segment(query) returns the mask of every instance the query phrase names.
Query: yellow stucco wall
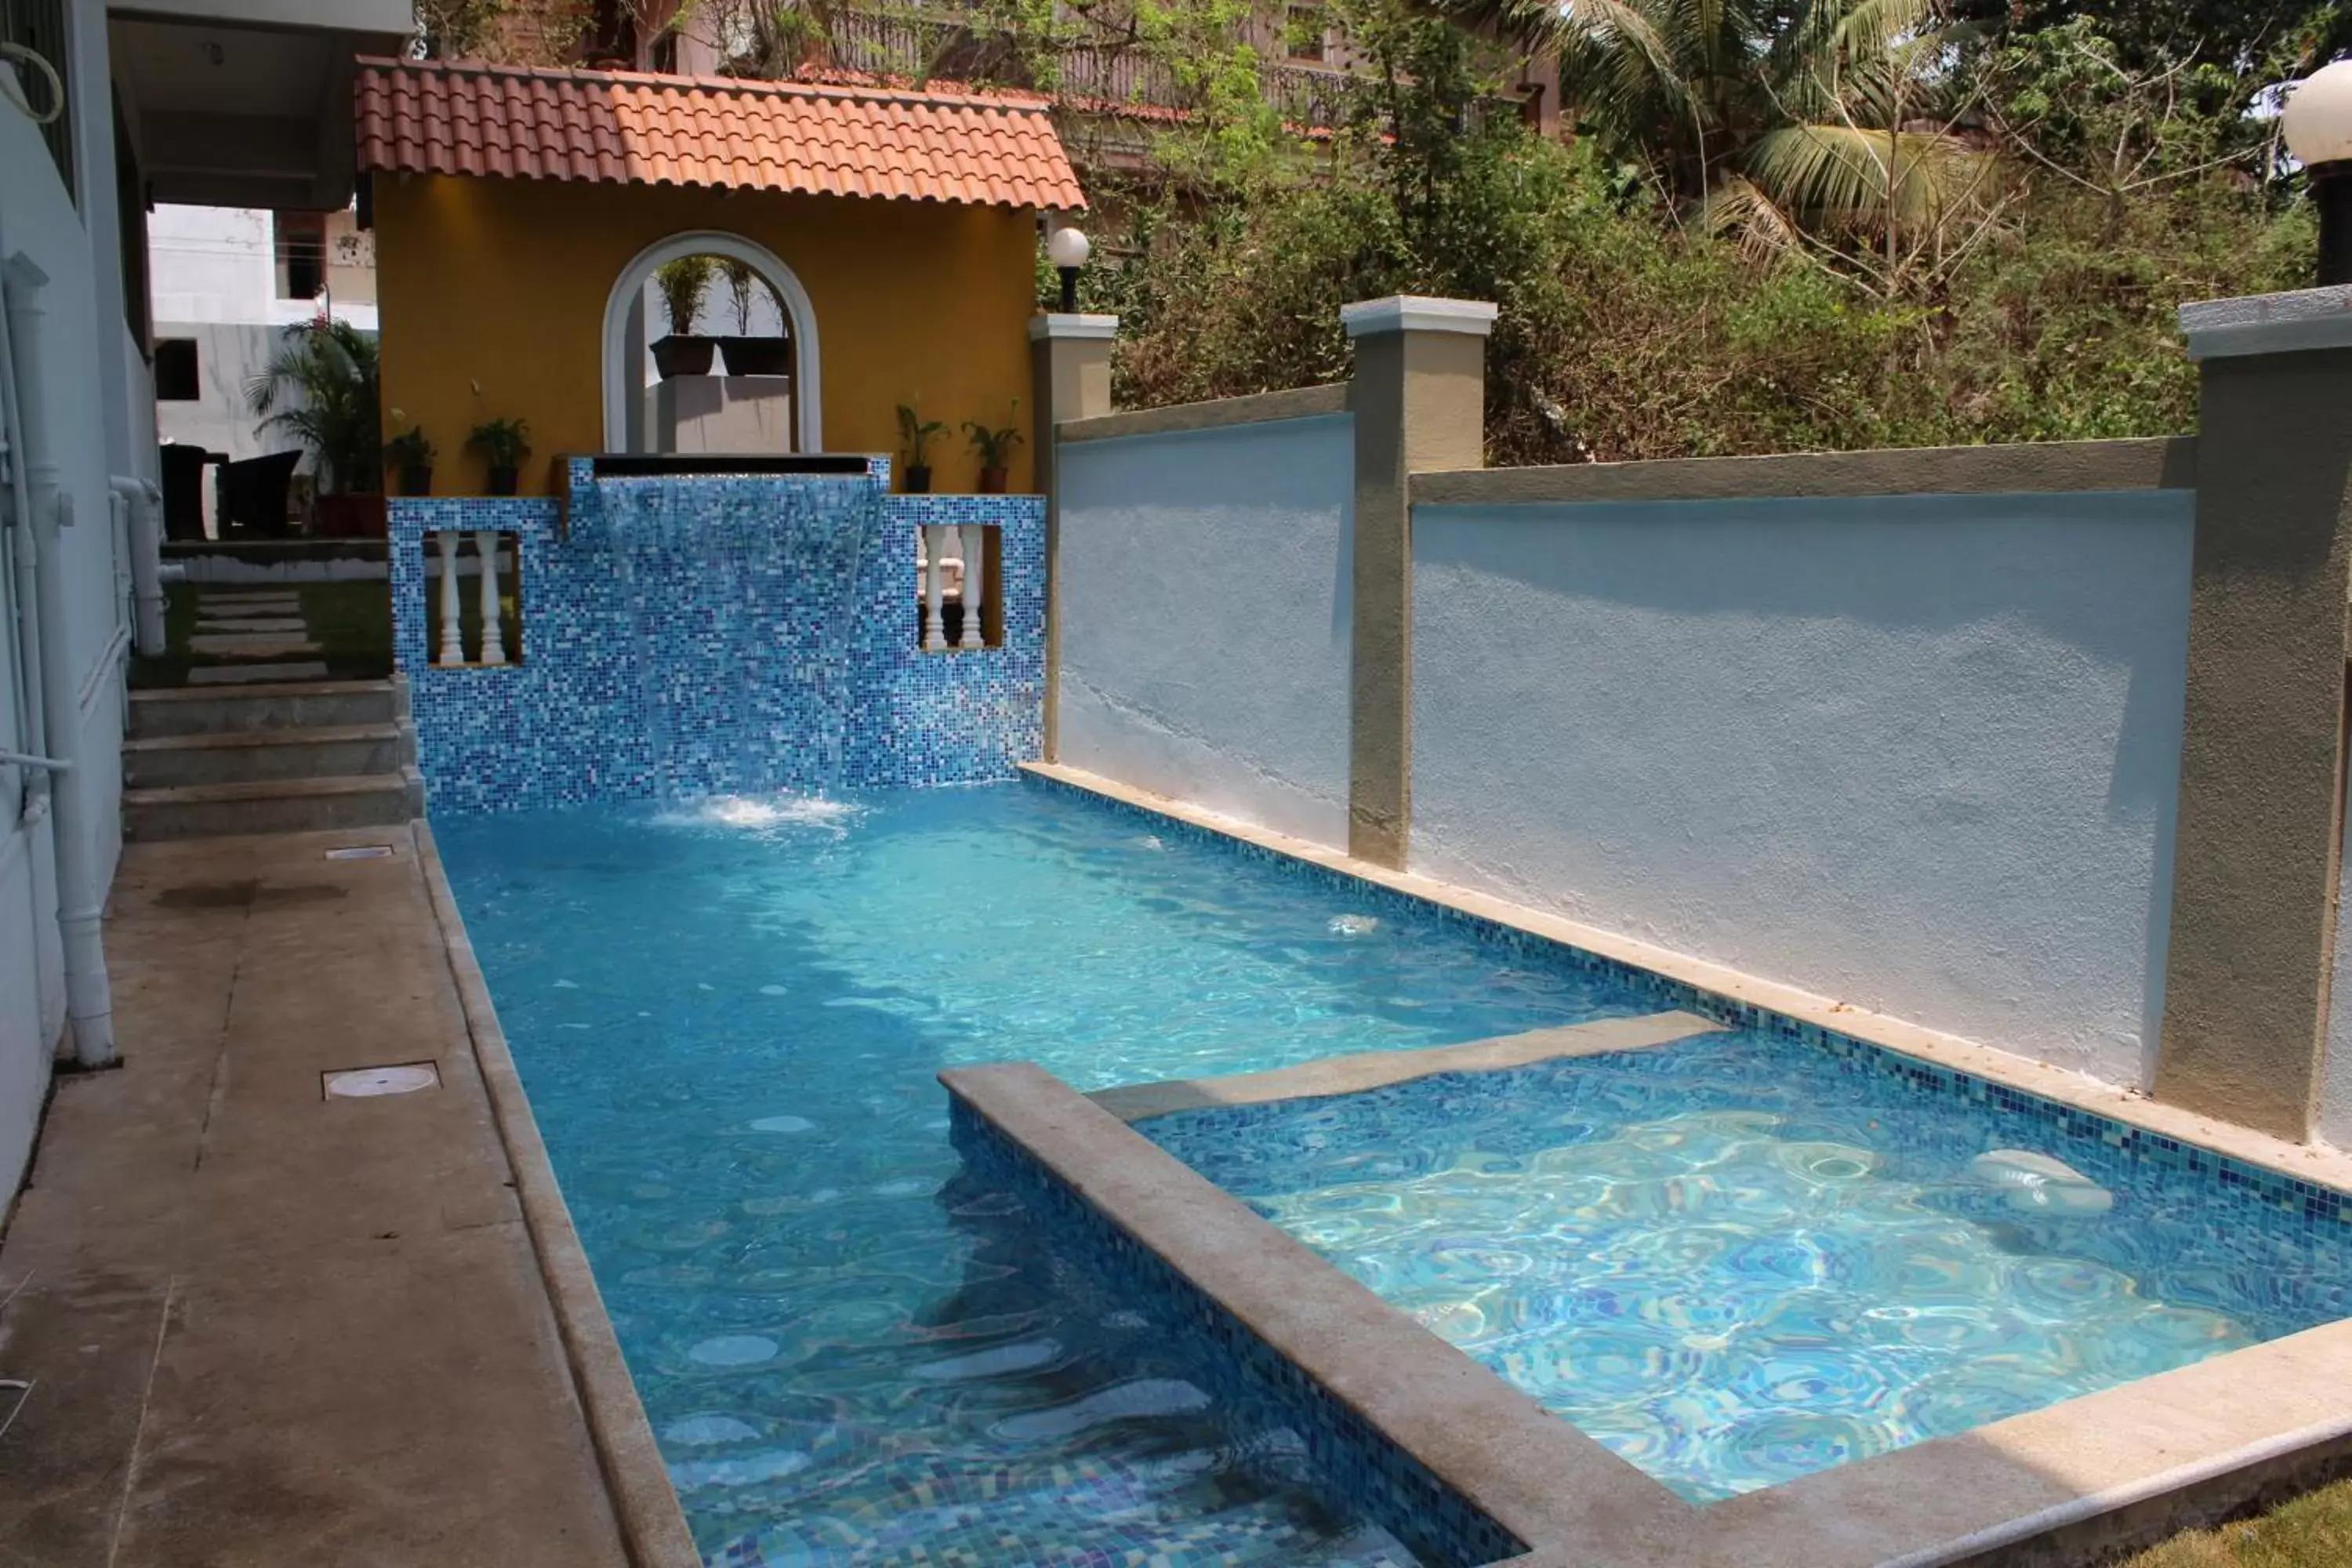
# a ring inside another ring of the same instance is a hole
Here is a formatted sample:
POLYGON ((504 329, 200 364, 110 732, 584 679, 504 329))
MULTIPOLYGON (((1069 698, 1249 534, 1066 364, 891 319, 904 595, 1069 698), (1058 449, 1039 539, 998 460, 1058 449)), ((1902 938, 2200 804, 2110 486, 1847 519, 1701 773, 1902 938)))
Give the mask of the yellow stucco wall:
MULTIPOLYGON (((970 489, 978 468, 960 429, 964 421, 1029 426, 1026 407, 1015 421, 1009 405, 1029 393, 1027 321, 1034 311, 1034 215, 1025 210, 833 197, 464 177, 377 175, 373 188, 385 434, 420 424, 437 447, 436 492, 481 493, 486 465, 463 445, 468 430, 494 416, 528 419, 533 451, 521 471, 525 493, 547 493, 559 455, 603 451, 602 333, 607 297, 625 267, 647 246, 679 231, 730 231, 763 246, 791 267, 812 300, 820 337, 824 446, 832 452, 897 452, 896 405, 911 400, 955 433, 933 444, 934 489, 970 489)), ((1015 452, 1012 488, 1030 485, 1030 453, 1015 452)))

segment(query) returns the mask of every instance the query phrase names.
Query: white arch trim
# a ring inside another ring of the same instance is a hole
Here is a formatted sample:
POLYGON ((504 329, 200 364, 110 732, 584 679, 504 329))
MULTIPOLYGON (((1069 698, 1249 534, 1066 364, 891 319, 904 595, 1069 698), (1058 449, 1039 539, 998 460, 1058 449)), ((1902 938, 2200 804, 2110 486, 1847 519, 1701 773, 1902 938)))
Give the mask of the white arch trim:
POLYGON ((621 273, 610 293, 604 319, 602 363, 604 451, 615 453, 625 451, 628 426, 626 398, 642 395, 643 363, 626 364, 628 311, 656 268, 670 260, 698 254, 732 258, 750 265, 772 286, 791 324, 796 375, 793 388, 797 451, 823 452, 821 358, 815 313, 809 297, 792 269, 770 250, 739 236, 720 231, 696 231, 669 236, 641 251, 621 273))

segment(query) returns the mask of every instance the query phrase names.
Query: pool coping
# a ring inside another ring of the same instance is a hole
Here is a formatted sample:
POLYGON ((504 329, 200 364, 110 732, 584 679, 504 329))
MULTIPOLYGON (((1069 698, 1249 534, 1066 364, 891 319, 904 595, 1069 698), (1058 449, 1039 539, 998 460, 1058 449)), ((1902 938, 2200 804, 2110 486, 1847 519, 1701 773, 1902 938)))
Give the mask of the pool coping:
MULTIPOLYGON (((1634 1489, 1580 1447, 1529 1436, 1528 1452, 1549 1453, 1532 1487, 1524 1454, 1495 1454, 1485 1431, 1447 1431, 1403 1385, 1423 1378, 1496 1429, 1523 1430, 1496 1392, 1526 1397, 1166 1153, 1113 1113, 1030 1064, 943 1073, 955 1094, 1103 1214, 1532 1548, 1519 1568, 1606 1568, 1667 1562, 1700 1568, 1927 1568, 1952 1563, 2063 1563, 2144 1544, 2352 1468, 2352 1413, 2336 1392, 2352 1384, 2352 1318, 1706 1506, 1692 1506, 1579 1433, 1582 1444, 1643 1483, 1634 1489), (1313 1338, 1316 1322, 1344 1320, 1359 1327, 1327 1344, 1313 1338)), ((1392 872, 1074 770, 1040 763, 1026 773, 1628 963, 1872 1044, 2231 1155, 2305 1182, 2328 1180, 2344 1157, 2207 1121, 2048 1068, 1406 873, 1392 872)), ((1525 1401, 1554 1428, 1575 1430, 1525 1401)))
POLYGON ((452 975, 543 1282, 553 1308, 566 1363, 633 1568, 705 1568, 697 1548, 557 1180, 428 824, 421 817, 412 823, 415 844, 452 975))
POLYGON ((1573 1058, 1650 1048, 1728 1029, 1723 1023, 1675 1009, 1547 1027, 1451 1045, 1348 1054, 1253 1074, 1155 1080, 1095 1091, 1087 1097, 1127 1123, 1188 1110, 1236 1107, 1354 1093, 1444 1073, 1492 1071, 1573 1058))

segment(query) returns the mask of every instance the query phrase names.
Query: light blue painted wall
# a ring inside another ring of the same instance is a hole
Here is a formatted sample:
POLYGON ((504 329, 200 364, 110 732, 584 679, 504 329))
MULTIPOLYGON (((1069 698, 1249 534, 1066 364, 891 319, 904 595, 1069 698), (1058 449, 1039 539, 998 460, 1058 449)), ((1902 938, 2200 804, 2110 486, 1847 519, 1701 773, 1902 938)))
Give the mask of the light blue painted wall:
POLYGON ((1343 846, 1347 837, 1353 417, 1339 416, 1064 445, 1061 448, 1059 761, 1320 844, 1343 846))
POLYGON ((2145 1082, 2160 1015, 2187 634, 2192 496, 2160 491, 1438 509, 1416 510, 1412 868, 1832 997, 2119 1082, 2145 1082))

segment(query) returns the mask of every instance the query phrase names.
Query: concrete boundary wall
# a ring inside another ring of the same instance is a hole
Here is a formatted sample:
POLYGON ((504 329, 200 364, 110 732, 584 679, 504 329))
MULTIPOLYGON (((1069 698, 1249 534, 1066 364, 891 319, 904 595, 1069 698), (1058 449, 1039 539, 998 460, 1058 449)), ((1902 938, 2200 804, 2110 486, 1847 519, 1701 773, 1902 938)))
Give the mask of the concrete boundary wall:
POLYGON ((1240 426, 1344 414, 1349 408, 1349 389, 1344 384, 1254 395, 1064 421, 1055 430, 1059 441, 1074 443, 1223 428, 1240 426))
POLYGON ((1346 842, 1349 798, 1354 423, 1328 388, 1284 395, 1069 424, 1055 459, 1058 591, 1061 605, 1055 689, 1056 754, 1090 771, 1193 799, 1254 822, 1330 845, 1346 842), (1070 429, 1097 432, 1072 441, 1070 429))
POLYGON ((2168 485, 2189 467, 2186 443, 2128 442, 1521 471, 1415 479, 1412 868, 2109 1080, 2145 1088, 2162 1016, 2189 600, 2191 493, 2168 485))

